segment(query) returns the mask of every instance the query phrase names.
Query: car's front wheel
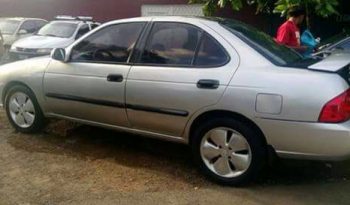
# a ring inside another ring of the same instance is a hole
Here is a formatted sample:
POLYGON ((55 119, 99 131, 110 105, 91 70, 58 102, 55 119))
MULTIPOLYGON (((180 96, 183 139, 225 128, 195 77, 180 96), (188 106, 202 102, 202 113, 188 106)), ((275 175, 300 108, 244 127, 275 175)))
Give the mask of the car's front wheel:
POLYGON ((261 171, 266 161, 267 152, 266 144, 261 136, 250 126, 234 119, 226 118, 219 119, 214 119, 204 123, 195 130, 192 145, 195 160, 203 173, 220 184, 229 185, 243 185, 249 183, 257 177, 261 171))
POLYGON ((9 120, 12 126, 17 130, 21 132, 27 133, 31 133, 40 131, 44 126, 44 117, 42 112, 38 104, 34 94, 27 87, 20 85, 16 85, 9 89, 6 96, 5 101, 6 112, 9 120))

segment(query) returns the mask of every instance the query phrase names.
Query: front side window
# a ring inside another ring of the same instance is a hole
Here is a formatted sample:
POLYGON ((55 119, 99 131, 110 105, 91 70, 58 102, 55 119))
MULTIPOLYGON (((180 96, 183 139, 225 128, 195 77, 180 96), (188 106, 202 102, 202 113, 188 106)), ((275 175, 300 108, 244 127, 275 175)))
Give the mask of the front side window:
POLYGON ((100 30, 87 37, 72 49, 71 61, 82 61, 101 62, 126 63, 128 59, 145 24, 146 23, 132 23, 120 24, 107 27, 100 30))
POLYGON ((44 26, 38 31, 37 35, 42 36, 48 36, 64 38, 68 38, 72 37, 75 32, 77 28, 78 24, 74 23, 66 22, 52 22, 44 26))
POLYGON ((2 34, 8 34, 10 35, 15 33, 21 22, 17 20, 0 19, 0 29, 2 34))
POLYGON ((187 66, 192 65, 195 56, 196 50, 202 31, 195 27, 187 24, 177 23, 155 23, 153 27, 149 37, 144 51, 141 58, 141 63, 148 64, 171 65, 183 66, 187 66))

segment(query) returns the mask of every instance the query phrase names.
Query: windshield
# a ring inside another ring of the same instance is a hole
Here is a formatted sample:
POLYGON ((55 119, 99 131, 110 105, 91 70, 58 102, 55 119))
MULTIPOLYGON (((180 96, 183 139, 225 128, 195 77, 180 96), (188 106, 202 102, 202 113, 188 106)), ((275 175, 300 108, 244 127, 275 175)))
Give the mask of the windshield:
POLYGON ((0 19, 0 30, 2 34, 14 34, 19 26, 20 25, 20 21, 16 20, 2 19, 0 19))
POLYGON ((64 38, 70 38, 75 32, 77 28, 77 24, 73 23, 61 22, 51 22, 40 29, 36 35, 45 36, 50 36, 64 38))
POLYGON ((219 22, 227 29, 249 45, 272 62, 277 65, 284 66, 295 63, 299 61, 303 60, 302 56, 295 51, 291 49, 279 44, 274 41, 274 39, 265 33, 251 26, 245 24, 238 21, 225 19, 221 19, 219 22))

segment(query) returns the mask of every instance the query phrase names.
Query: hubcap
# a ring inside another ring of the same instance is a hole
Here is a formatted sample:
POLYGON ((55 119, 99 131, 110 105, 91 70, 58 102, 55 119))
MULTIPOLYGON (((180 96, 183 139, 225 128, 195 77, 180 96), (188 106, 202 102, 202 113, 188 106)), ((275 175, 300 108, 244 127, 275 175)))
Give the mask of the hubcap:
POLYGON ((16 92, 10 97, 9 104, 9 109, 10 115, 13 121, 18 126, 22 128, 26 128, 30 127, 34 123, 35 115, 35 109, 33 104, 29 96, 21 92, 16 92))
POLYGON ((202 159, 207 167, 213 172, 219 176, 229 178, 236 177, 241 175, 249 168, 251 161, 252 156, 250 147, 247 141, 241 134, 234 130, 229 128, 225 128, 221 127, 210 130, 203 138, 201 142, 200 153, 202 159))

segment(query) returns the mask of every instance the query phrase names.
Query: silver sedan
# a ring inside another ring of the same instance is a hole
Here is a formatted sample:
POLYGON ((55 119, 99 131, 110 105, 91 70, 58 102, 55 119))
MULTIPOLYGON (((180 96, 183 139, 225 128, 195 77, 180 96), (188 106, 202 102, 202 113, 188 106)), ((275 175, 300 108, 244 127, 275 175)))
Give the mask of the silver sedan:
POLYGON ((28 133, 40 131, 45 124, 45 119, 52 117, 66 119, 97 126, 140 134, 190 145, 193 151, 194 160, 204 174, 221 184, 241 185, 251 181, 257 177, 264 167, 270 152, 274 152, 281 157, 320 160, 341 160, 350 157, 350 105, 349 72, 350 55, 345 53, 335 53, 325 59, 302 59, 300 55, 285 47, 278 45, 267 35, 249 26, 233 20, 180 17, 152 17, 112 21, 90 32, 76 42, 64 49, 57 48, 51 53, 51 57, 41 57, 0 66, 0 103, 4 105, 10 122, 17 131, 28 133))

